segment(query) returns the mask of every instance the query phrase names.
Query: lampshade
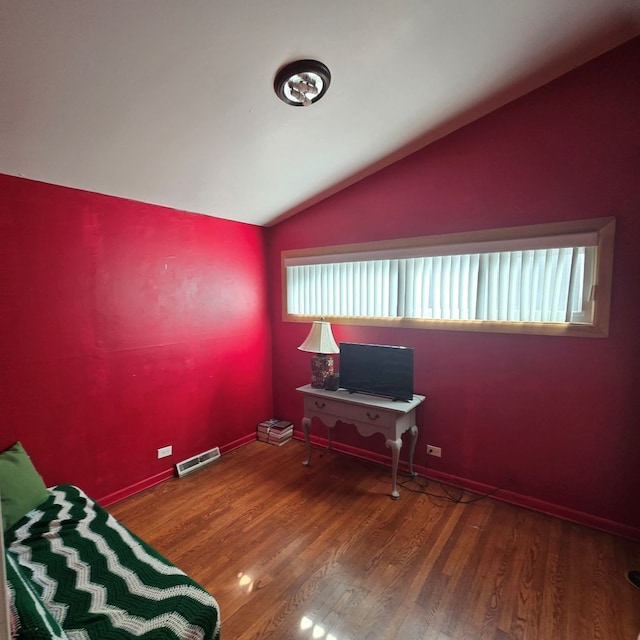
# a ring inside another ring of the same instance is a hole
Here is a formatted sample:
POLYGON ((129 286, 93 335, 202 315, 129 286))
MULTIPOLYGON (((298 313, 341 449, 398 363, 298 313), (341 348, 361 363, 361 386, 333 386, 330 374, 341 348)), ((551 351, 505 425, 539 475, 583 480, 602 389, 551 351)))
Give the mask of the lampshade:
POLYGON ((325 321, 314 321, 310 331, 306 339, 298 348, 300 350, 314 353, 325 354, 339 353, 339 348, 333 337, 330 323, 325 321))

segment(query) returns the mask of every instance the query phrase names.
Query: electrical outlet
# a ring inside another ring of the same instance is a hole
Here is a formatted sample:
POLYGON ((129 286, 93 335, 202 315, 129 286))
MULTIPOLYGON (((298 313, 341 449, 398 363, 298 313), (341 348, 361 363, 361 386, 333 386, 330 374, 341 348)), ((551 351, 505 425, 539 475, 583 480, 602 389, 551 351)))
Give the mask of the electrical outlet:
POLYGON ((170 444, 169 446, 163 447, 158 449, 157 452, 158 459, 170 456, 172 455, 172 447, 170 444))
POLYGON ((441 457, 442 455, 441 448, 436 446, 431 445, 427 445, 427 451, 428 455, 434 456, 437 457, 441 457))

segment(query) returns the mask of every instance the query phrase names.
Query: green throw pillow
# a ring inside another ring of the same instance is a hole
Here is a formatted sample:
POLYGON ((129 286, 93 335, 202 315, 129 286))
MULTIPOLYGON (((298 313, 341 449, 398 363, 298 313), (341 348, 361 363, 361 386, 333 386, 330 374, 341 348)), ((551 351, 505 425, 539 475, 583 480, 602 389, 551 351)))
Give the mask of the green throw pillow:
POLYGON ((29 457, 19 441, 7 449, 0 453, 0 494, 2 513, 3 531, 6 531, 29 511, 41 504, 49 497, 49 493, 42 478, 34 467, 29 457))

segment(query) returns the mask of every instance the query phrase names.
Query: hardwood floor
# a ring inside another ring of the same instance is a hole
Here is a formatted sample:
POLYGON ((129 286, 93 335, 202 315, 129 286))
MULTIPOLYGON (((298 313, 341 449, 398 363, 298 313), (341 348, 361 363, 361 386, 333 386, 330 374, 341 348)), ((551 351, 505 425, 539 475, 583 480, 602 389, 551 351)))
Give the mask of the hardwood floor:
MULTIPOLYGON (((207 588, 221 605, 223 640, 284 639, 364 640, 504 640, 508 639, 547 640, 635 640, 640 632, 640 592, 624 579, 627 570, 640 568, 640 544, 488 499, 464 503, 402 489, 400 501, 390 500, 390 470, 340 454, 315 449, 311 468, 303 468, 304 447, 294 440, 281 448, 257 442, 225 455, 214 464, 182 479, 173 479, 108 508, 113 515, 207 588)), ((429 483, 425 491, 445 497, 438 483, 429 483)), ((452 497, 461 497, 455 489, 447 488, 452 497)), ((466 502, 475 496, 467 493, 461 496, 466 502)))

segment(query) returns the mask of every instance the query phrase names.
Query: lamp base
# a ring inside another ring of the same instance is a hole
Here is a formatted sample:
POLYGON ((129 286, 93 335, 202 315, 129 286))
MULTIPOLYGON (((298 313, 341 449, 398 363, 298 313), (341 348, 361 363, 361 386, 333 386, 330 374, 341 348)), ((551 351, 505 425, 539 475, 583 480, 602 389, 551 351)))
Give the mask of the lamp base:
POLYGON ((325 380, 328 376, 333 375, 334 369, 334 363, 332 355, 322 354, 317 354, 311 357, 311 386, 314 388, 324 388, 325 380))

